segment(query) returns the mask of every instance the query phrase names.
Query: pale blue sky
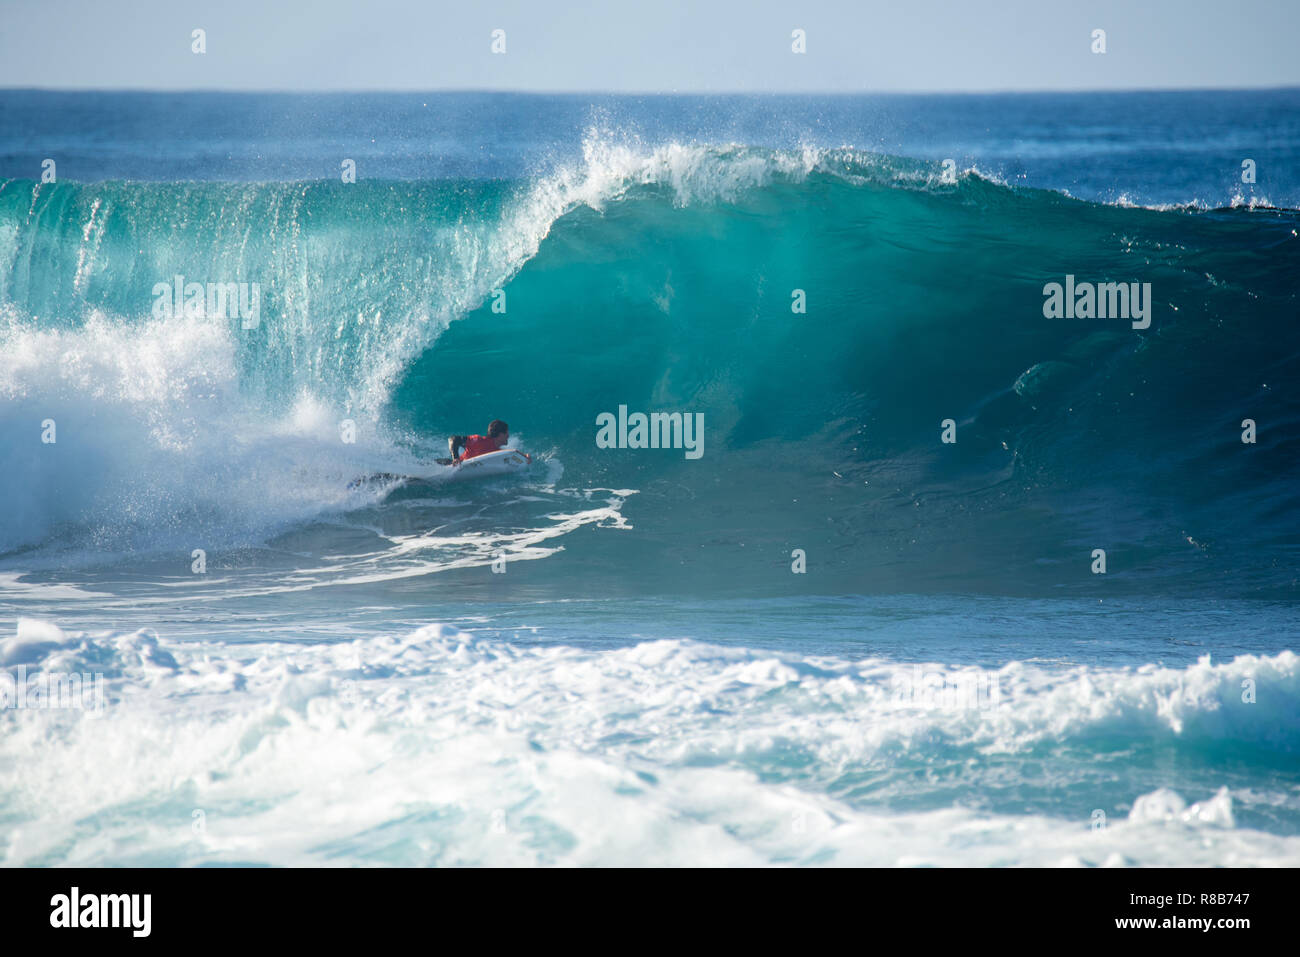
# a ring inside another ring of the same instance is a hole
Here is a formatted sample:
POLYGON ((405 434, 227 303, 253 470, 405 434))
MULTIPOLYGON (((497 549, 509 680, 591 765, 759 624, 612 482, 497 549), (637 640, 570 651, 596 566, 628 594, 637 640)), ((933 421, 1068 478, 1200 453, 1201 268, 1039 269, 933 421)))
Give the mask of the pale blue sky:
POLYGON ((796 0, 566 0, 509 0, 451 3, 434 0, 317 0, 297 3, 268 0, 0 0, 0 86, 68 89, 383 90, 490 89, 535 91, 842 92, 1258 87, 1300 85, 1300 0, 920 0, 796 0), (207 54, 192 54, 190 34, 196 26, 207 30, 207 54), (1107 30, 1107 54, 1091 53, 1091 31, 1107 30), (791 53, 791 30, 806 30, 807 54, 791 53), (491 32, 506 30, 507 54, 490 53, 491 32))

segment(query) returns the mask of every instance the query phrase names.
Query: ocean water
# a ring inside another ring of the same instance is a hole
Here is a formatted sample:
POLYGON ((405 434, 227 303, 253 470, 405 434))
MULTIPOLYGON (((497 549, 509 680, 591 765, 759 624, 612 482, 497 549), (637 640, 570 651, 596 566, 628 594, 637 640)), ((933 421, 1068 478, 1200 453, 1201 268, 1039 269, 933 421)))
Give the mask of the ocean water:
POLYGON ((1300 660, 1295 653, 1300 543, 1300 90, 1221 93, 875 97, 611 97, 432 94, 345 96, 0 92, 0 825, 4 865, 461 864, 1300 865, 1300 660), (444 441, 501 417, 534 464, 518 477, 450 483, 444 441), (1147 319, 1045 317, 1044 285, 1076 281, 1150 284, 1147 319), (601 448, 597 417, 621 410, 702 415, 701 448, 601 448), (257 284, 255 311, 185 315, 158 306, 177 276, 184 282, 257 284), (429 476, 422 484, 349 483, 375 473, 429 476))

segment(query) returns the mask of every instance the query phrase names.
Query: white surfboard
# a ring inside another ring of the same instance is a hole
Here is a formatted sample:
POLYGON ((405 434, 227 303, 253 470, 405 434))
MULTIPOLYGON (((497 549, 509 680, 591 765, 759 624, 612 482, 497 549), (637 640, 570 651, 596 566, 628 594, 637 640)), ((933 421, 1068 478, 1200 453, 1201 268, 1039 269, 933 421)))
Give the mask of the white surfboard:
POLYGON ((524 471, 532 462, 528 455, 515 449, 504 449, 499 451, 473 457, 453 467, 443 466, 435 472, 425 474, 405 475, 390 473, 377 473, 358 478, 349 483, 348 488, 353 489, 376 485, 435 485, 466 480, 501 476, 524 471))
POLYGON ((442 472, 436 477, 428 476, 430 480, 458 481, 475 478, 503 475, 522 471, 530 465, 530 458, 524 453, 514 449, 503 449, 499 451, 483 454, 463 461, 452 469, 450 473, 442 472))

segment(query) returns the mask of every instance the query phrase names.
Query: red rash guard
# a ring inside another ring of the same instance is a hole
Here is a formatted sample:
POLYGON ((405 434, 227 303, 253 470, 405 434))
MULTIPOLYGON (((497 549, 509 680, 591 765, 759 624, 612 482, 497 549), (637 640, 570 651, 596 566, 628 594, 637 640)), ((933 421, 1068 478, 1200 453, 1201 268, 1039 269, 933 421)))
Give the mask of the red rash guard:
POLYGON ((472 435, 465 438, 464 450, 460 458, 462 462, 468 459, 493 452, 499 451, 500 447, 497 439, 479 435, 472 435))

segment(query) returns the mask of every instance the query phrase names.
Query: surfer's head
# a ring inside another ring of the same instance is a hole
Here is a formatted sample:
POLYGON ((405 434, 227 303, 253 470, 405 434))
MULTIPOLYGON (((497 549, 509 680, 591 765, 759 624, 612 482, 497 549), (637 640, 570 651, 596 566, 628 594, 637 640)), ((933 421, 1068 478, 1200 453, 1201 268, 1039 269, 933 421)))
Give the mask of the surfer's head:
POLYGON ((507 423, 502 420, 497 419, 490 422, 487 432, 488 438, 496 440, 499 446, 504 446, 509 438, 509 428, 507 423))

